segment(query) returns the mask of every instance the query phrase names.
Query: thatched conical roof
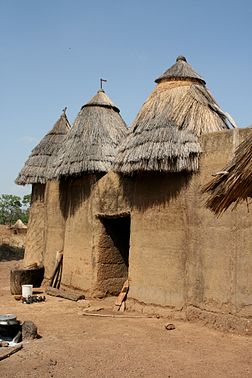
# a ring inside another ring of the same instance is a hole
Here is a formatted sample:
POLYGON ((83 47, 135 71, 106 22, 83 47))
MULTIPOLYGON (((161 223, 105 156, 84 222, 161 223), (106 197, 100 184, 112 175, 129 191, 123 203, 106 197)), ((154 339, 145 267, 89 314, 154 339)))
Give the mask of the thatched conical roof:
POLYGON ((21 219, 18 219, 15 223, 15 224, 10 227, 13 229, 27 229, 27 226, 23 223, 21 219))
POLYGON ((160 77, 155 80, 156 83, 159 83, 163 81, 172 80, 186 79, 193 80, 197 81, 205 85, 206 83, 202 77, 188 64, 186 58, 183 56, 178 56, 176 60, 176 63, 164 72, 160 77))
POLYGON ((70 131, 71 127, 64 110, 62 114, 53 127, 32 151, 24 166, 21 170, 15 182, 20 185, 40 183, 45 183, 50 178, 51 174, 52 163, 57 155, 59 150, 66 135, 70 131))
POLYGON ((244 141, 236 149, 234 157, 228 165, 220 172, 204 187, 202 191, 209 194, 209 198, 207 199, 206 206, 219 215, 230 207, 233 202, 239 203, 249 197, 252 197, 252 130, 244 141))
POLYGON ((222 111, 206 87, 205 82, 192 68, 187 62, 185 58, 180 56, 175 64, 156 80, 157 86, 143 105, 134 122, 126 139, 119 148, 119 152, 115 161, 114 170, 126 173, 131 173, 142 170, 175 171, 187 170, 194 172, 197 168, 200 149, 196 137, 206 133, 223 130, 229 128, 228 122, 234 123, 230 116, 222 111))
POLYGON ((178 57, 175 64, 156 80, 158 84, 141 109, 135 122, 146 122, 146 119, 152 118, 161 113, 165 119, 169 118, 176 124, 178 128, 190 130, 197 136, 204 134, 230 128, 229 122, 233 126, 235 126, 234 122, 230 116, 222 111, 213 97, 205 85, 205 81, 193 70, 184 57, 178 57))
POLYGON ((119 113, 120 111, 119 109, 105 93, 104 90, 100 89, 95 96, 93 96, 89 102, 82 107, 82 108, 92 106, 100 106, 105 108, 112 109, 119 113))
POLYGON ((73 126, 66 139, 63 147, 60 151, 59 156, 55 161, 54 166, 54 177, 77 175, 84 173, 107 172, 110 170, 116 154, 118 145, 127 134, 127 127, 119 113, 119 109, 113 103, 103 90, 99 90, 95 96, 86 104, 82 107, 75 121, 73 126))

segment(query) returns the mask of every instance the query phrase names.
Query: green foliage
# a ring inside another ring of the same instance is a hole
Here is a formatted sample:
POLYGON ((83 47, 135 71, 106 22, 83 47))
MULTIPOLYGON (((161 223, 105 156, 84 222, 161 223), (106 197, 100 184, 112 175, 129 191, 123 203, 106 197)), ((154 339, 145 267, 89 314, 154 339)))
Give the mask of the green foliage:
POLYGON ((1 195, 0 196, 0 224, 11 224, 15 223, 18 219, 20 219, 25 223, 29 222, 28 221, 30 204, 31 199, 31 195, 25 195, 22 200, 21 197, 15 195, 7 194, 3 194, 1 195))

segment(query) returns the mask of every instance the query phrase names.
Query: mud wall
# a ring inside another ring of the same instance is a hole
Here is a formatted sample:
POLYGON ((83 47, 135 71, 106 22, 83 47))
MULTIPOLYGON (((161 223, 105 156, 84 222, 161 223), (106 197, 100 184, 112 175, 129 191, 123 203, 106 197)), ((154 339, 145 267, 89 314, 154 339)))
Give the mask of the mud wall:
POLYGON ((32 187, 32 191, 31 206, 30 210, 28 226, 26 238, 25 250, 24 261, 24 267, 28 266, 35 263, 39 264, 43 263, 43 259, 45 247, 45 189, 46 185, 42 184, 34 184, 32 187))
POLYGON ((19 260, 23 259, 24 255, 26 232, 21 234, 22 233, 15 233, 14 234, 13 229, 11 229, 9 225, 0 225, 0 261, 2 261, 15 260, 13 259, 19 260))
POLYGON ((46 203, 44 215, 45 217, 45 237, 44 256, 43 261, 45 268, 45 278, 47 279, 51 278, 54 270, 56 259, 56 255, 58 251, 63 251, 64 245, 65 224, 65 220, 63 214, 61 210, 60 191, 60 183, 55 180, 48 182, 46 186, 46 203))
POLYGON ((90 211, 92 212, 93 224, 93 278, 92 295, 100 297, 109 294, 117 294, 120 290, 126 278, 126 270, 125 263, 116 246, 116 240, 113 240, 109 231, 105 226, 104 221, 111 219, 117 219, 121 217, 129 216, 130 212, 129 204, 132 192, 132 180, 128 178, 121 179, 120 175, 110 172, 97 182, 92 193, 90 211))
POLYGON ((69 179, 65 181, 61 181, 60 188, 60 195, 61 209, 65 222, 64 248, 63 259, 63 265, 62 286, 65 286, 88 291, 92 290, 94 280, 94 276, 96 272, 95 267, 95 263, 93 251, 93 240, 95 236, 95 231, 93 231, 93 215, 90 198, 93 188, 102 175, 85 175, 81 177, 69 179))
POLYGON ((130 291, 129 296, 142 303, 166 306, 178 310, 190 305, 197 307, 203 310, 247 316, 252 315, 252 286, 250 278, 252 273, 252 219, 245 205, 239 205, 235 211, 228 211, 221 217, 217 219, 211 212, 204 207, 204 197, 200 191, 202 186, 210 180, 213 174, 222 169, 232 156, 235 148, 249 131, 245 130, 233 130, 212 134, 202 137, 201 141, 203 150, 199 173, 193 176, 169 175, 157 175, 137 177, 134 186, 131 210, 131 238, 129 279, 130 277, 130 291))
MULTIPOLYGON (((233 155, 234 150, 248 133, 248 129, 222 131, 201 137, 203 152, 198 173, 193 175, 171 174, 167 175, 153 174, 131 177, 122 177, 112 172, 102 177, 93 175, 47 184, 45 207, 45 187, 41 185, 33 185, 31 216, 28 227, 25 258, 27 264, 44 262, 46 266, 46 275, 50 276, 55 260, 57 250, 64 249, 62 285, 87 291, 90 295, 101 296, 113 291, 113 280, 117 280, 113 272, 113 258, 107 256, 107 234, 101 218, 118 217, 130 214, 129 280, 130 284, 129 298, 138 303, 159 306, 176 311, 180 311, 192 306, 203 311, 247 317, 252 316, 252 219, 245 203, 240 205, 233 211, 229 210, 219 219, 203 206, 205 200, 200 188, 212 178, 212 174, 222 169, 233 155), (104 268, 104 263, 108 269, 106 274, 104 268), (109 282, 109 291, 105 284, 109 282)), ((109 250, 113 252, 114 247, 111 243, 109 250)))

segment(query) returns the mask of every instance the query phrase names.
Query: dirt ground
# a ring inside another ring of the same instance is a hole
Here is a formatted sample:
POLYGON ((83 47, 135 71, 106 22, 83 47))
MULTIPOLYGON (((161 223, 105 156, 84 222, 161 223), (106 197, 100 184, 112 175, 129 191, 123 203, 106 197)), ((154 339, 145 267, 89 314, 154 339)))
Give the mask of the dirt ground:
MULTIPOLYGON (((26 305, 14 300, 9 291, 9 271, 18 262, 14 261, 1 261, 0 266, 0 313, 14 313, 20 321, 31 320, 37 325, 41 338, 24 344, 23 349, 6 359, 0 362, 0 377, 7 377, 111 377, 215 377, 252 377, 252 369, 251 353, 252 347, 252 337, 238 336, 214 331, 196 324, 174 321, 175 330, 167 331, 164 326, 169 321, 161 318, 135 318, 131 319, 119 318, 101 318, 81 315, 84 302, 78 303, 58 298, 47 296, 47 302, 26 305)), ((113 299, 92 303, 91 306, 112 307, 113 299)))

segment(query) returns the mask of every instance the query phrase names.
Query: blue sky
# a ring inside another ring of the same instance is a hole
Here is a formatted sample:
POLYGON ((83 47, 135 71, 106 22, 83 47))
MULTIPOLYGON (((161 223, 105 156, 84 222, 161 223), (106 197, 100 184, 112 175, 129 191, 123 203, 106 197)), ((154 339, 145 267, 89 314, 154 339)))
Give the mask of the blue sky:
POLYGON ((192 66, 206 81, 208 87, 224 111, 229 112, 241 128, 252 124, 251 100, 252 76, 251 70, 252 58, 252 2, 248 0, 232 1, 183 0, 176 2, 168 0, 98 0, 94 1, 76 0, 0 0, 0 55, 1 59, 0 112, 1 141, 0 158, 0 194, 4 193, 22 195, 30 192, 30 187, 21 187, 14 184, 15 179, 32 149, 53 126, 63 108, 67 105, 69 121, 73 122, 81 106, 95 94, 99 86, 99 77, 109 80, 105 85, 106 92, 121 110, 121 114, 129 127, 143 103, 155 86, 154 80, 173 63, 178 55, 185 55, 192 66))

